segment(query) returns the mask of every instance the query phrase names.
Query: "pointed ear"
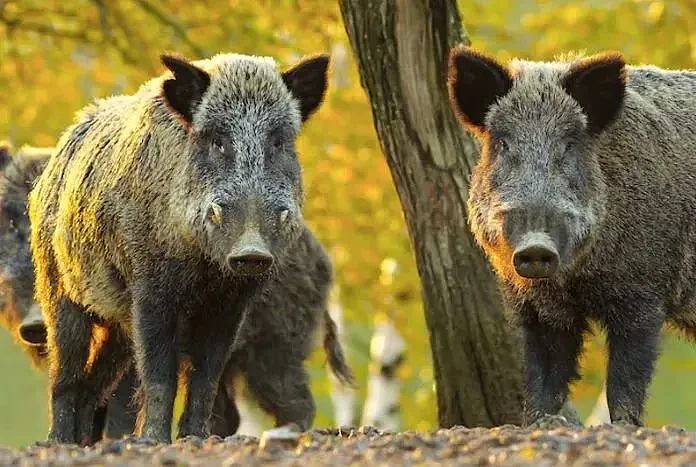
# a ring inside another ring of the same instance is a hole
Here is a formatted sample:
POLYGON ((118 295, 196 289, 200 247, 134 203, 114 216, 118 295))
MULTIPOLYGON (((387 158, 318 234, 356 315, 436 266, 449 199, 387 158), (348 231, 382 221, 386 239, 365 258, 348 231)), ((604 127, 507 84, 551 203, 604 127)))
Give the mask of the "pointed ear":
POLYGON ((195 111, 210 83, 210 75, 203 70, 195 66, 182 57, 171 54, 161 54, 161 62, 173 73, 174 77, 164 81, 162 88, 162 92, 166 102, 172 110, 187 128, 191 125, 195 111))
POLYGON ((12 159, 12 146, 10 142, 4 141, 0 141, 0 170, 4 169, 12 159))
POLYGON ((327 54, 320 54, 305 59, 296 65, 282 73, 282 77, 285 84, 295 98, 299 101, 302 121, 303 123, 318 109, 324 98, 328 84, 327 73, 330 62, 330 56, 327 54))
POLYGON ((500 97, 505 95, 512 86, 512 78, 507 68, 500 64, 494 59, 465 46, 454 47, 450 52, 448 84, 450 103, 462 124, 470 128, 480 131, 484 129, 485 117, 490 107, 500 97))
POLYGON ((589 133, 597 133, 603 130, 617 115, 623 103, 626 85, 626 76, 625 61, 620 53, 605 53, 584 59, 571 66, 570 70, 563 80, 562 85, 566 92, 576 100, 587 117, 589 133))

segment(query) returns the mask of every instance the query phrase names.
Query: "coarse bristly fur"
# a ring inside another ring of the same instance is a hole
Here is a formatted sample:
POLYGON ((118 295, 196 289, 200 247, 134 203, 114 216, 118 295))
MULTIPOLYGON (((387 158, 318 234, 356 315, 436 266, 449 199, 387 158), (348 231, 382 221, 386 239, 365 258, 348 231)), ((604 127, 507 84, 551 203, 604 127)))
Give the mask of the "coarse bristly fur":
POLYGON ((216 388, 249 304, 260 295, 271 277, 280 273, 307 237, 302 217, 304 190, 294 143, 302 125, 323 101, 327 83, 328 55, 310 57, 281 74, 272 58, 221 53, 209 59, 192 62, 167 54, 161 58, 170 71, 144 84, 134 95, 105 98, 86 108, 59 141, 56 151, 30 195, 31 245, 36 268, 36 294, 46 318, 51 359, 51 441, 88 442, 87 420, 94 407, 127 369, 132 358, 130 337, 144 394, 141 436, 169 443, 178 367, 178 353, 184 346, 192 369, 188 374, 185 408, 179 423, 178 436, 207 436, 216 388), (92 339, 95 329, 101 329, 103 337, 97 343, 92 339))
POLYGON ((643 424, 644 403, 658 354, 659 336, 664 323, 671 323, 692 336, 696 336, 696 175, 696 72, 681 70, 666 70, 651 66, 627 66, 620 53, 608 53, 553 62, 514 60, 507 67, 465 46, 451 50, 449 88, 452 105, 460 119, 482 142, 482 155, 472 174, 468 203, 470 227, 496 270, 507 308, 520 324, 524 337, 527 378, 527 421, 557 412, 568 397, 569 384, 579 378, 577 366, 589 320, 596 320, 606 329, 609 346, 607 396, 612 422, 643 424), (532 239, 537 252, 549 253, 546 273, 531 278, 524 263, 513 261, 532 239), (557 257, 557 270, 549 267, 557 257))

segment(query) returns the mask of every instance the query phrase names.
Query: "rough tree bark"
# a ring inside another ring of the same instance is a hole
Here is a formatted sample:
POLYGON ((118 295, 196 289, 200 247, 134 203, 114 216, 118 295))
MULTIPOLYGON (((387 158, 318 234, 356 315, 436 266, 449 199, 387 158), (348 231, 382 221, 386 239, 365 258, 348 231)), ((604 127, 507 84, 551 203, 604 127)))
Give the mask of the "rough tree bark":
POLYGON ((440 426, 492 426, 507 423, 521 424, 523 393, 519 339, 506 321, 496 282, 487 261, 468 228, 466 206, 469 173, 478 158, 477 147, 456 119, 448 103, 446 84, 448 51, 452 45, 468 42, 454 0, 339 0, 346 30, 359 65, 362 84, 368 94, 377 133, 404 210, 413 247, 415 251, 432 351, 440 426))

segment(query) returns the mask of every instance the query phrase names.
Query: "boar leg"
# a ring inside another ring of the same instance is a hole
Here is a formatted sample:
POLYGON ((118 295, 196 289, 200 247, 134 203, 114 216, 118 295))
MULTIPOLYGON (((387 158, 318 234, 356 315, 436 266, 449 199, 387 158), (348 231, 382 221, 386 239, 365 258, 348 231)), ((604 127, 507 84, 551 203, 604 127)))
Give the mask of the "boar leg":
POLYGON ((302 362, 289 362, 287 356, 273 349, 268 349, 259 354, 251 361, 246 369, 246 376, 248 388, 258 402, 262 409, 274 416, 276 428, 292 423, 297 424, 302 431, 308 430, 313 424, 316 411, 314 400, 309 385, 310 379, 302 362))
POLYGON ((119 382, 114 394, 108 400, 108 410, 106 419, 105 434, 105 438, 116 439, 122 438, 125 435, 129 435, 133 433, 135 429, 139 407, 135 400, 134 396, 139 384, 136 369, 131 366, 119 382))
POLYGON ((50 309, 45 310, 47 316, 54 317, 52 326, 48 326, 47 335, 49 346, 52 356, 49 369, 51 417, 48 440, 60 443, 78 443, 78 409, 77 405, 80 398, 80 392, 85 389, 83 384, 86 378, 85 369, 89 354, 92 331, 92 323, 84 308, 67 299, 59 299, 55 305, 49 304, 50 309))
POLYGON ((237 431, 241 422, 240 415, 235 400, 234 388, 232 384, 235 373, 234 368, 229 364, 220 380, 218 391, 215 400, 211 417, 211 433, 223 437, 234 435, 237 431))
POLYGON ((230 312, 226 315, 201 315, 190 322, 190 333, 192 345, 189 350, 191 365, 191 370, 188 376, 188 388, 185 407, 179 423, 178 438, 193 435, 206 439, 210 434, 210 421, 214 403, 223 371, 230 357, 242 317, 243 312, 230 312))
POLYGON ((623 316, 632 317, 624 320, 620 323, 607 325, 607 333, 609 348, 609 358, 607 376, 607 401, 612 423, 620 422, 641 426, 643 422, 643 412, 647 389, 651 381, 659 351, 659 339, 663 322, 662 313, 656 312, 639 316, 627 313, 623 316))
POLYGON ((141 436, 151 441, 170 444, 173 409, 177 388, 178 360, 178 341, 177 336, 178 310, 175 293, 170 292, 164 284, 153 284, 153 287, 143 287, 134 290, 134 305, 133 315, 134 319, 133 334, 137 366, 144 394, 144 403, 141 409, 144 413, 141 436), (165 291, 162 295, 154 291, 165 291))
POLYGON ((241 418, 234 398, 234 394, 228 394, 225 390, 222 380, 220 385, 215 401, 211 417, 211 434, 223 437, 231 436, 235 434, 240 426, 241 418))
POLYGON ((89 369, 84 382, 84 388, 78 400, 78 414, 77 418, 78 426, 78 441, 83 444, 90 444, 95 440, 91 439, 94 422, 95 409, 107 400, 110 392, 121 378, 124 370, 128 368, 131 360, 131 346, 129 337, 116 325, 106 329, 106 335, 100 345, 96 346, 98 353, 91 358, 91 362, 88 366, 89 369))
POLYGON ((583 334, 587 328, 587 322, 575 323, 570 326, 552 326, 539 320, 537 315, 527 315, 523 328, 526 369, 526 390, 527 394, 525 412, 525 417, 528 423, 534 422, 544 415, 557 415, 568 397, 569 385, 580 377, 577 370, 579 356, 582 349, 583 339, 583 334))
POLYGON ((101 405, 95 410, 92 428, 91 437, 92 441, 96 443, 97 442, 102 440, 104 436, 104 430, 106 425, 107 413, 108 408, 107 405, 101 405))

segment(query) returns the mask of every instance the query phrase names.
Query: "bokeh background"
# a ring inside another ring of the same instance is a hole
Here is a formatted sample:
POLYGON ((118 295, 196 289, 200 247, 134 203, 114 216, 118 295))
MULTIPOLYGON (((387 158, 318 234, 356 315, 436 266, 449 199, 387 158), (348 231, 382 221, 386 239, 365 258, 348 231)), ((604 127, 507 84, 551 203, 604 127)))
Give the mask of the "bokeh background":
MULTIPOLYGON (((16 144, 53 145, 76 111, 94 98, 134 91, 140 83, 163 70, 157 57, 161 51, 177 51, 193 59, 223 51, 273 56, 286 68, 304 54, 327 51, 334 55, 332 79, 326 103, 302 133, 299 147, 308 189, 306 218, 334 259, 346 327, 349 358, 359 378, 358 412, 365 396, 369 341, 375 321, 389 316, 408 343, 407 360, 400 373, 402 387, 403 429, 428 430, 436 429, 436 408, 428 336, 423 316, 417 272, 399 202, 373 128, 369 106, 361 87, 336 0, 220 0, 186 1, 126 0, 115 2, 104 0, 0 0, 0 136, 16 144), (381 273, 384 261, 398 265, 391 281, 381 273)), ((585 50, 588 54, 608 49, 622 50, 630 63, 650 63, 669 68, 692 68, 696 55, 696 4, 691 0, 589 0, 585 1, 459 0, 460 13, 473 45, 506 61, 513 56, 542 60, 569 50, 585 50)), ((0 332, 0 445, 22 446, 45 437, 47 430, 46 377, 31 368, 28 361, 6 332, 0 332)), ((668 332, 647 409, 647 425, 675 424, 696 430, 696 349, 668 332)), ((604 378, 605 359, 601 335, 588 343, 583 362, 583 381, 575 386, 573 397, 582 416, 589 414, 604 378)), ((333 418, 324 353, 318 350, 310 363, 318 409, 317 426, 332 425, 333 418)))

